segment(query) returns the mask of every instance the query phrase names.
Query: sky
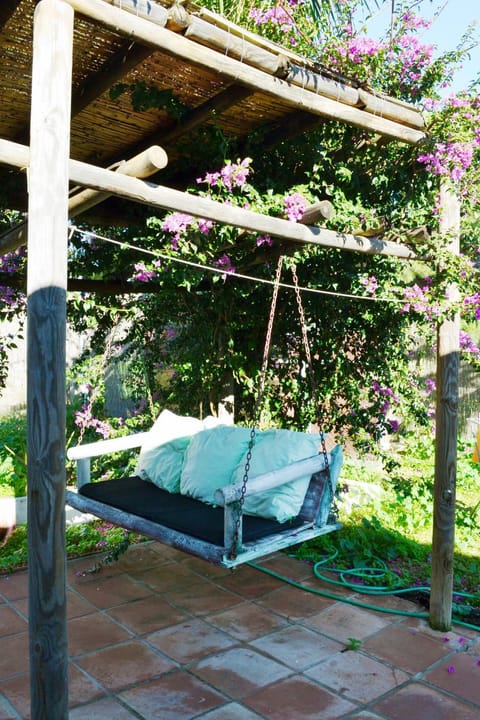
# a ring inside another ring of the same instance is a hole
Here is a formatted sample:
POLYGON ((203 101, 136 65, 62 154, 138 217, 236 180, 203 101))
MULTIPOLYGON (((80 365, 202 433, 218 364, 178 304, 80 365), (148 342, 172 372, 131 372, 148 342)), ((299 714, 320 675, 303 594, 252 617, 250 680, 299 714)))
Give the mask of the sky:
MULTIPOLYGON (((437 45, 440 52, 456 49, 464 33, 472 22, 476 21, 475 37, 480 43, 480 0, 422 0, 417 6, 415 10, 420 16, 433 20, 432 26, 420 35, 422 42, 437 45)), ((480 71, 480 46, 476 46, 471 52, 471 59, 465 61, 461 70, 457 72, 453 85, 447 90, 448 94, 467 88, 471 81, 475 79, 480 71)), ((378 33, 383 34, 390 24, 391 8, 392 4, 391 0, 386 0, 378 10, 374 10, 374 3, 370 3, 373 19, 368 23, 369 33, 374 36, 378 33)), ((415 5, 412 0, 411 5, 415 5)))

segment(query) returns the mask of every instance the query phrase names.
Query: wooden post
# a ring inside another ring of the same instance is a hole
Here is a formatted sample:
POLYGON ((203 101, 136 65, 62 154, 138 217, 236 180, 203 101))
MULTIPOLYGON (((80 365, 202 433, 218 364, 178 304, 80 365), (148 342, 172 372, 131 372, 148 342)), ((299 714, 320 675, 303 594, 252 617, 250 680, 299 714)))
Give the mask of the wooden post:
MULTIPOLYGON (((453 568, 455 519, 456 463, 457 459, 459 346, 460 318, 458 314, 451 319, 442 321, 438 326, 437 341, 437 384, 434 504, 430 612, 430 624, 433 629, 446 631, 451 627, 452 611, 453 568)), ((460 202, 455 193, 447 184, 443 182, 440 192, 440 230, 443 235, 450 234, 450 250, 455 253, 459 253, 460 202)), ((452 294, 456 292, 453 286, 452 294)))
POLYGON ((66 597, 65 580, 66 569, 65 552, 65 362, 67 255, 68 162, 69 156, 73 14, 72 8, 61 0, 41 0, 35 11, 34 22, 29 183, 27 363, 28 541, 31 716, 34 720, 65 720, 68 716, 66 597))

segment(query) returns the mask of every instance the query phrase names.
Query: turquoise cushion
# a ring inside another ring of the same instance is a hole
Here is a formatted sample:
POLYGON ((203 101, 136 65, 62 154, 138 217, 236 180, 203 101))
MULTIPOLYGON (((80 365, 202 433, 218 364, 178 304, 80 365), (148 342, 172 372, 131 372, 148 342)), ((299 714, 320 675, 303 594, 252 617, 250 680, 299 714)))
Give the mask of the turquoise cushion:
POLYGON ((214 505, 214 494, 217 489, 227 485, 231 482, 232 474, 247 450, 250 437, 250 429, 242 427, 221 425, 214 428, 202 431, 193 436, 185 454, 185 458, 180 481, 180 492, 214 505))
POLYGON ((149 481, 161 488, 172 493, 180 493, 180 480, 184 459, 185 452, 191 440, 190 436, 180 438, 177 438, 141 453, 136 472, 143 480, 149 481))
MULTIPOLYGON (((268 430, 263 432, 257 433, 250 463, 249 478, 253 478, 259 475, 279 469, 296 461, 318 454, 320 439, 318 434, 309 434, 285 430, 268 430)), ((299 514, 310 480, 310 474, 298 479, 261 493, 246 497, 243 508, 245 513, 283 522, 299 514)), ((236 483, 242 483, 245 471, 246 454, 244 456, 233 474, 232 480, 236 483)))
POLYGON ((180 416, 168 410, 163 410, 160 414, 149 432, 147 437, 142 446, 135 473, 145 480, 152 482, 161 488, 169 492, 176 493, 180 492, 180 477, 184 459, 184 454, 192 435, 201 430, 203 426, 202 421, 195 418, 180 416))
MULTIPOLYGON (((185 453, 185 458, 180 481, 180 492, 211 504, 215 503, 214 495, 216 490, 233 482, 242 483, 245 472, 245 465, 251 431, 247 428, 227 426, 221 426, 195 434, 185 453)), ((273 471, 291 463, 318 454, 319 436, 285 430, 268 430, 256 433, 248 477, 252 478, 267 472, 273 471)), ((244 509, 246 513, 283 522, 297 515, 301 508, 310 480, 310 475, 245 499, 244 509)))

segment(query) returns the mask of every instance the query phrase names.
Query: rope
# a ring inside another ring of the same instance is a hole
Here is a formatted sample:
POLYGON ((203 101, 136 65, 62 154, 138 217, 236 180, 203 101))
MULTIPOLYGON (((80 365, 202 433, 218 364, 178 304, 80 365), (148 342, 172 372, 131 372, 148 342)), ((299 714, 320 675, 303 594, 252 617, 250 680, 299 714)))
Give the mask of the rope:
MULTIPOLYGON (((162 253, 157 251, 153 251, 125 242, 106 237, 92 231, 87 231, 73 225, 69 228, 71 233, 77 232, 81 235, 87 238, 93 238, 157 258, 176 263, 185 265, 189 267, 211 273, 252 282, 256 284, 261 284, 273 286, 275 281, 267 279, 222 269, 216 268, 162 253)), ((309 293, 354 300, 392 303, 404 305, 405 299, 386 297, 357 295, 335 291, 322 290, 322 289, 300 286, 300 291, 309 293)), ((280 282, 279 287, 291 290, 295 290, 295 286, 291 284, 280 282)))

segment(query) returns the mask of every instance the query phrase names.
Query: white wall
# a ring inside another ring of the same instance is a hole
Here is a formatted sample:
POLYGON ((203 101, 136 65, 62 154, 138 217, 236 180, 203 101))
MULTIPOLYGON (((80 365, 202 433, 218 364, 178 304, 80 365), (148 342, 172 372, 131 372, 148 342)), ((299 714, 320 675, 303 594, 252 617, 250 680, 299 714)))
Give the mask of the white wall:
MULTIPOLYGON (((6 386, 0 394, 0 416, 6 415, 13 410, 24 408, 26 404, 26 327, 23 339, 19 339, 17 348, 11 350, 9 354, 9 369, 6 386)), ((82 352, 85 340, 83 335, 78 334, 71 330, 67 329, 67 360, 68 364, 82 352)), ((0 323, 0 337, 5 337, 9 335, 15 337, 19 334, 20 322, 14 321, 0 323)))

